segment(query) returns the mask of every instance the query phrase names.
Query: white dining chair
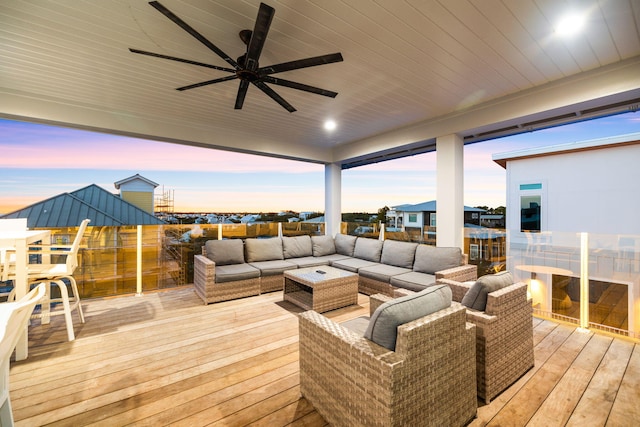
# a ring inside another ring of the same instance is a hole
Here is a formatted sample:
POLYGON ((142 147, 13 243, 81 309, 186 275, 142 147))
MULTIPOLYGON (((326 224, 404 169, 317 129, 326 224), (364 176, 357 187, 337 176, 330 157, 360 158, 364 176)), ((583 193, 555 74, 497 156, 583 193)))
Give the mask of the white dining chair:
MULTIPOLYGON (((76 309, 80 320, 84 324, 84 317, 80 301, 80 297, 76 281, 73 276, 74 272, 78 265, 78 252, 83 235, 90 220, 86 219, 81 222, 72 245, 60 245, 56 244, 40 246, 34 245, 30 246, 37 249, 29 252, 30 254, 47 255, 52 259, 66 258, 63 263, 50 263, 28 264, 27 276, 29 285, 44 283, 46 287, 46 294, 41 306, 40 312, 32 315, 31 318, 40 318, 43 324, 48 323, 50 316, 61 315, 65 316, 67 332, 69 341, 73 341, 75 337, 71 313, 76 309), (58 286, 61 294, 60 298, 52 298, 50 288, 52 283, 58 286), (62 302, 63 310, 50 310, 51 303, 62 302), (71 297, 66 284, 64 280, 70 281, 71 297)), ((15 276, 15 264, 5 263, 2 275, 2 281, 13 280, 15 276)), ((9 300, 15 299, 15 287, 9 296, 9 300)))
MULTIPOLYGON (((0 279, 2 276, 2 272, 4 268, 4 265, 15 261, 15 254, 12 246, 7 242, 2 239, 1 234, 6 231, 23 231, 27 230, 27 218, 9 218, 7 219, 0 219, 0 279)), ((0 296, 3 297, 10 295, 7 291, 0 290, 0 296)))
POLYGON ((14 422, 9 395, 9 383, 10 361, 13 351, 22 332, 27 326, 31 314, 36 304, 44 297, 45 291, 45 284, 40 284, 17 302, 10 302, 0 303, 0 418, 0 426, 4 427, 13 426, 14 422))

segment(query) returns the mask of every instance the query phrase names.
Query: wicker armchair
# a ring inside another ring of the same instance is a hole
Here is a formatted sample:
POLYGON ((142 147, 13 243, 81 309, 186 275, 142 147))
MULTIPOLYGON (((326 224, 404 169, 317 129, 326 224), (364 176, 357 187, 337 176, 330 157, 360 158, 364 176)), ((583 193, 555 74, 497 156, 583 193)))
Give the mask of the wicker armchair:
MULTIPOLYGON (((312 310, 300 314, 300 386, 302 394, 332 426, 393 426, 420 425, 447 426, 464 425, 475 417, 477 406, 475 378, 475 351, 474 347, 475 327, 465 321, 465 308, 454 301, 451 306, 398 327, 396 352, 372 342, 312 310)), ((371 299, 386 297, 375 294, 371 299)))
MULTIPOLYGON (((488 294, 485 312, 467 309, 467 321, 476 325, 476 338, 477 378, 478 396, 487 403, 512 384, 534 366, 532 314, 532 307, 531 300, 527 298, 527 285, 523 283, 517 283, 488 294)), ((445 279, 439 279, 438 283, 447 285, 451 288, 453 300, 460 302, 472 285, 445 279)))

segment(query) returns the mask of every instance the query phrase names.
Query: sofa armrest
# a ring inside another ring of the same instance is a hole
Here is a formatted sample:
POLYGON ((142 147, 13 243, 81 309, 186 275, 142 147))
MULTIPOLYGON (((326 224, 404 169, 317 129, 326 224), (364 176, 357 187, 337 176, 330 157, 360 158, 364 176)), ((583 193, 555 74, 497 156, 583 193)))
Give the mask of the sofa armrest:
POLYGON ((387 295, 378 293, 378 294, 371 295, 369 298, 370 304, 370 317, 374 313, 377 308, 384 303, 393 299, 395 298, 387 295))
MULTIPOLYGON (((340 347, 347 353, 358 353, 360 358, 364 357, 386 361, 388 356, 392 356, 394 352, 371 341, 370 341, 317 312, 313 310, 309 310, 299 314, 299 333, 300 345, 317 346, 318 351, 326 351, 332 354, 340 347)), ((395 360, 391 363, 398 362, 400 360, 395 360)), ((389 357, 393 360, 395 357, 389 357)))
POLYGON ((444 279, 439 279, 435 282, 438 284, 443 284, 449 286, 452 292, 452 300, 460 303, 464 296, 468 292, 472 285, 460 282, 454 280, 444 279))
POLYGON ((435 273, 436 280, 441 279, 445 279, 454 280, 460 282, 475 280, 477 279, 477 266, 472 264, 468 264, 448 269, 439 271, 435 273))
POLYGON ((215 262, 203 255, 194 255, 194 285, 196 292, 200 292, 202 295, 206 295, 206 287, 215 284, 215 262))

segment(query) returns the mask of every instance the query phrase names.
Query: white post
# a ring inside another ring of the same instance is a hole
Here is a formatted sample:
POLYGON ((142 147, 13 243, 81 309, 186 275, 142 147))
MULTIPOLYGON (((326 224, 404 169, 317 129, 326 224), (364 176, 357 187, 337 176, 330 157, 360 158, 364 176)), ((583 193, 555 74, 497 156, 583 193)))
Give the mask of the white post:
POLYGON ((136 285, 137 291, 136 295, 141 297, 142 293, 142 225, 137 225, 137 276, 136 285))
POLYGON ((588 233, 582 232, 580 236, 581 245, 580 250, 580 329, 583 331, 588 331, 589 325, 589 274, 588 270, 589 260, 588 237, 588 233))
POLYGON ((283 231, 282 222, 278 222, 278 237, 282 238, 283 236, 283 231))
POLYGON ((437 167, 436 208, 437 246, 464 247, 464 187, 463 140, 459 135, 453 134, 436 138, 437 167))
POLYGON ((325 232, 326 235, 334 236, 340 232, 341 220, 341 166, 334 163, 325 165, 325 232))

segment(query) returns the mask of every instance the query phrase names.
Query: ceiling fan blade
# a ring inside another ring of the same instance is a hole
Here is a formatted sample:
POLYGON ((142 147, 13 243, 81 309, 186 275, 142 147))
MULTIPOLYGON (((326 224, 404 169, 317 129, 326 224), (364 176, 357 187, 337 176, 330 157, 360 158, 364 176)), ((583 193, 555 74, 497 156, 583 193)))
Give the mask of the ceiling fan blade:
POLYGON ((233 69, 212 65, 190 60, 186 59, 179 58, 156 53, 130 48, 128 49, 133 53, 135 53, 154 57, 171 60, 179 62, 186 63, 203 67, 205 67, 222 71, 235 72, 235 70, 233 69))
POLYGON ((261 76, 293 70, 326 64, 343 61, 342 53, 334 53, 325 55, 282 63, 259 68, 258 72, 261 76))
POLYGON ((187 90, 195 88, 213 84, 226 81, 232 80, 237 78, 236 74, 220 78, 202 82, 194 84, 176 88, 176 90, 181 91, 187 90))
POLYGON ((245 80, 241 80, 238 91, 235 104, 235 109, 242 109, 242 108, 247 91, 249 86, 249 82, 245 80))
POLYGON ((297 110, 293 106, 286 101, 272 89, 263 82, 258 80, 251 82, 260 89, 284 108, 291 113, 295 112, 297 110))
POLYGON ((270 76, 265 76, 261 79, 266 82, 282 86, 296 89, 317 94, 333 98, 337 97, 337 92, 335 92, 315 87, 304 84, 270 76))
POLYGON ((246 63, 245 65, 248 70, 255 71, 258 67, 258 60, 261 54, 275 11, 273 8, 261 2, 260 6, 250 41, 247 48, 246 63))
POLYGON ((149 4, 183 29, 219 56, 229 64, 236 70, 242 69, 241 68, 238 63, 194 29, 181 19, 157 1, 151 1, 149 4))

